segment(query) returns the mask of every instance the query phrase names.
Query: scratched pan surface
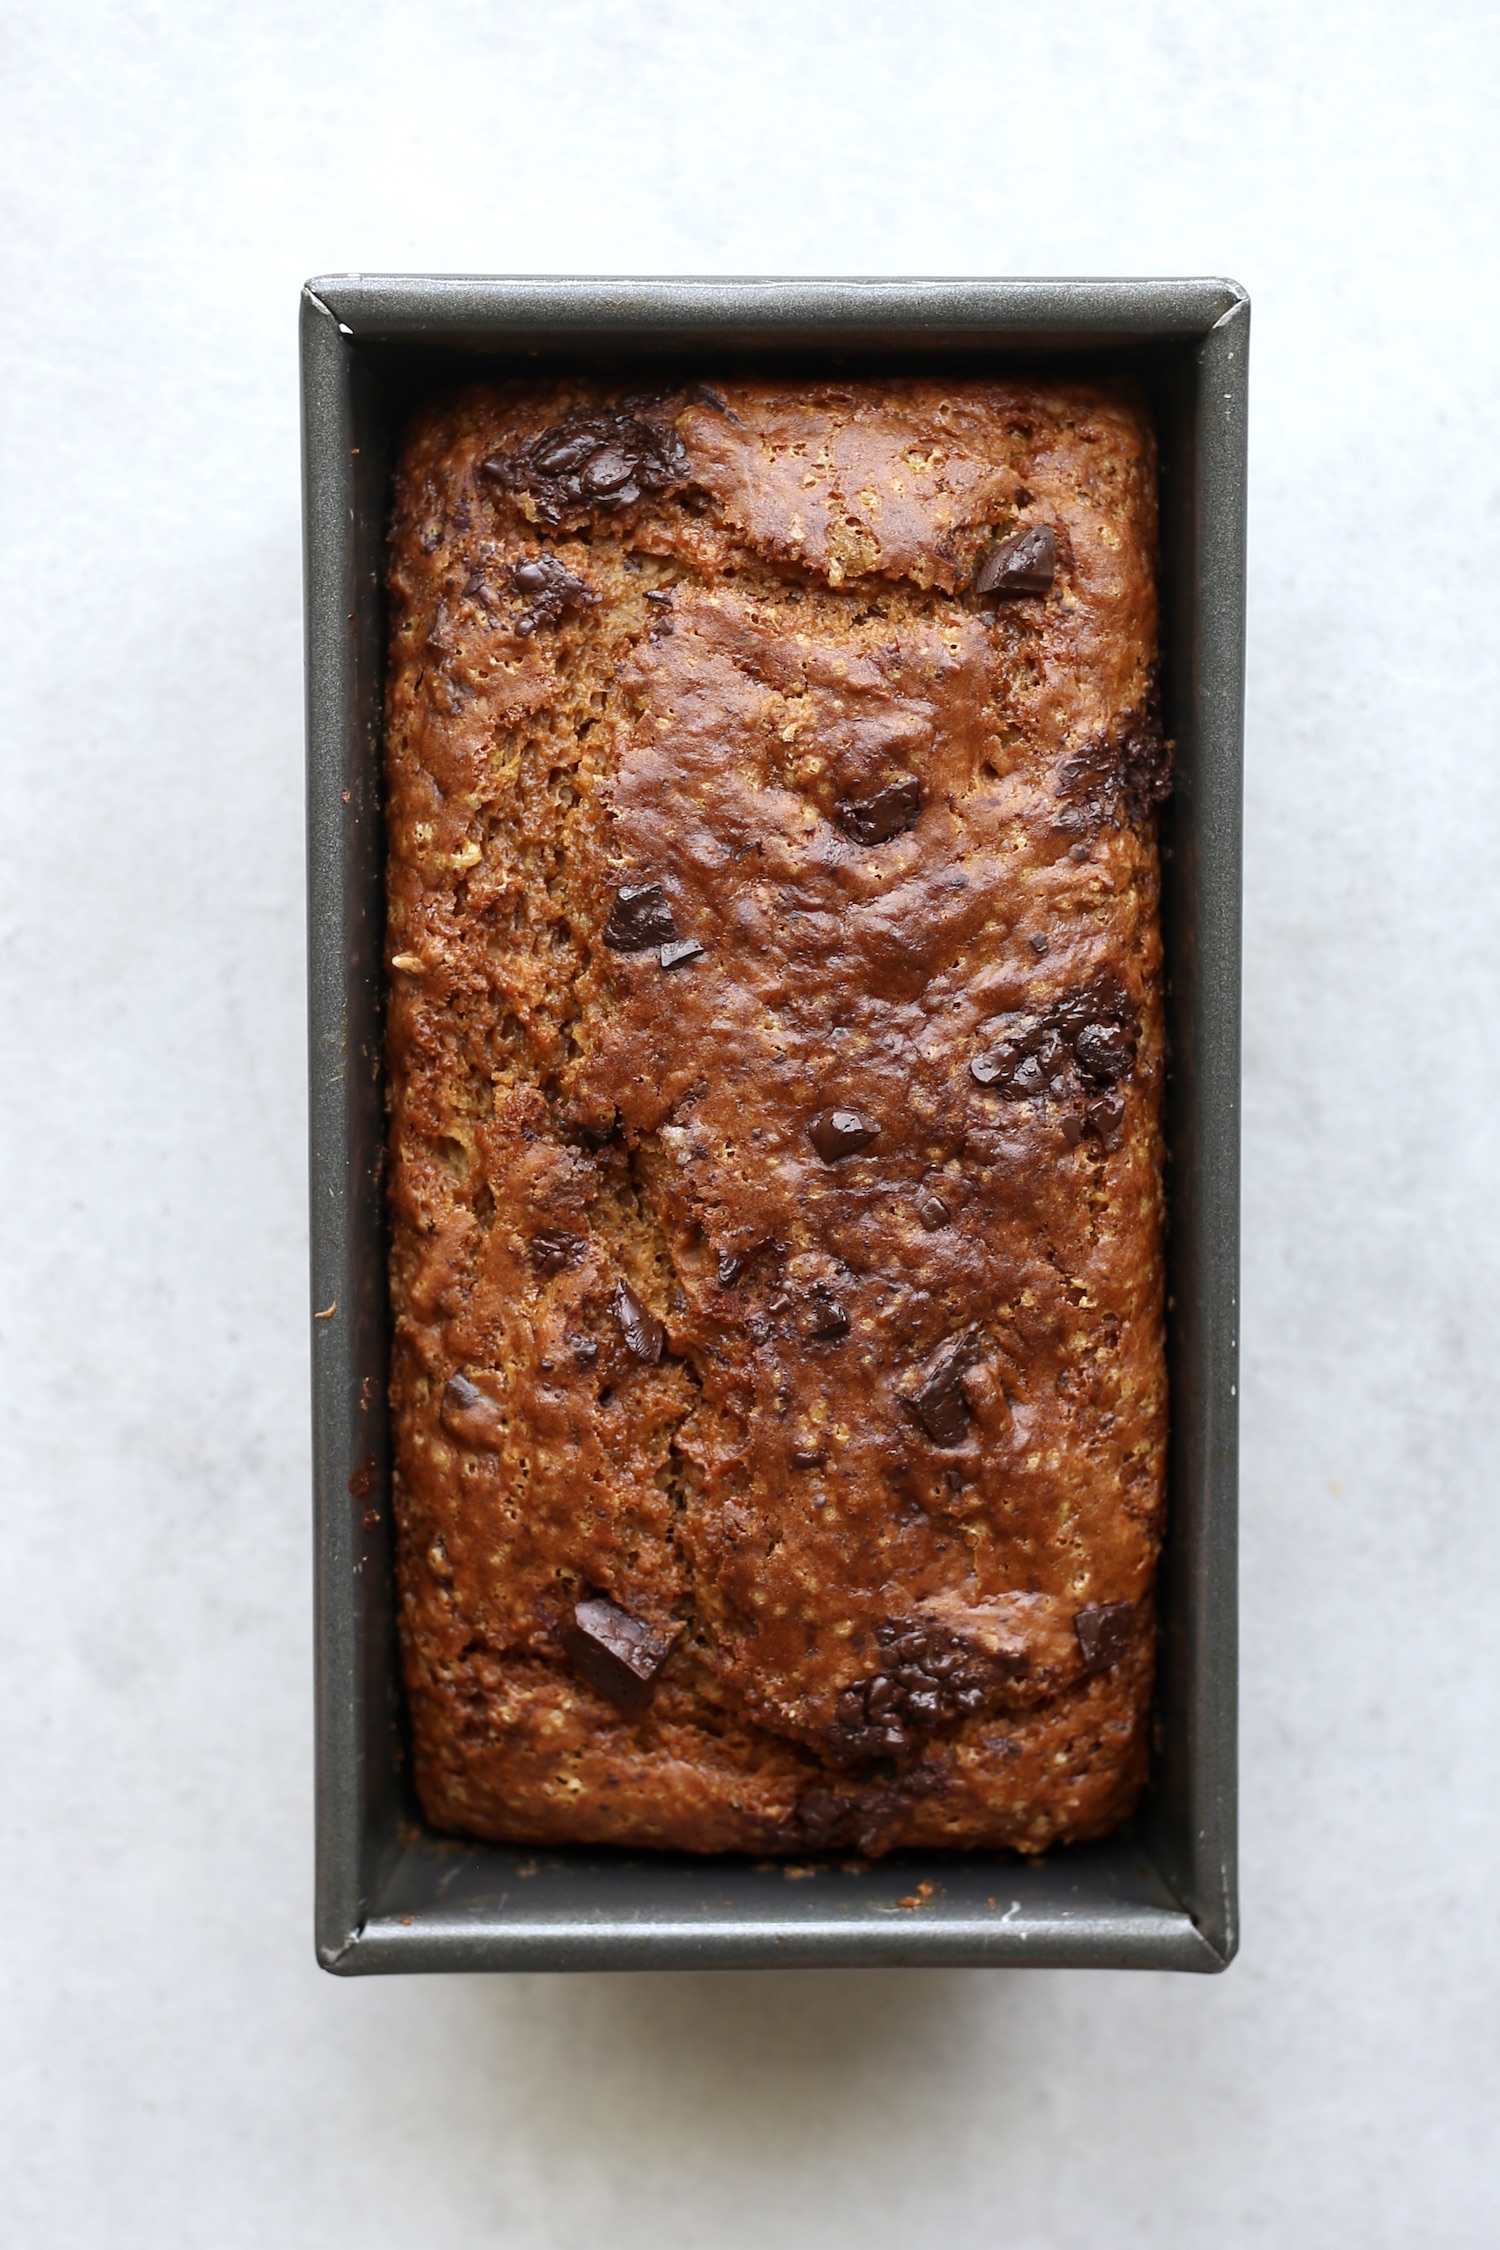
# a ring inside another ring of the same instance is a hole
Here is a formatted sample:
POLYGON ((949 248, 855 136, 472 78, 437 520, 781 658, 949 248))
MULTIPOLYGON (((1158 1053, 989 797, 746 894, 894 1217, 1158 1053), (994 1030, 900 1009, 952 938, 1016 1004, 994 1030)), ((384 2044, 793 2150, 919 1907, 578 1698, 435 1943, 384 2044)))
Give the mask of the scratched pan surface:
POLYGON ((317 1954, 336 1972, 871 1965, 1029 1965, 1220 1970, 1235 1952, 1237 1372, 1240 832, 1248 300, 1230 281, 741 281, 344 276, 313 281, 301 301, 308 712, 312 1331, 317 1664, 317 1954), (1007 1855, 906 1854, 867 1868, 601 1852, 532 1853, 440 1837, 424 1829, 406 1771, 395 1627, 386 1394, 389 1320, 382 1185, 383 854, 380 721, 384 650, 383 565, 392 445, 415 398, 463 370, 703 368, 728 364, 781 369, 1137 368, 1149 385, 1162 449, 1164 696, 1178 784, 1163 827, 1169 1022, 1169 1349, 1173 1412, 1153 1780, 1137 1818, 1110 1839, 1029 1864, 1007 1855))

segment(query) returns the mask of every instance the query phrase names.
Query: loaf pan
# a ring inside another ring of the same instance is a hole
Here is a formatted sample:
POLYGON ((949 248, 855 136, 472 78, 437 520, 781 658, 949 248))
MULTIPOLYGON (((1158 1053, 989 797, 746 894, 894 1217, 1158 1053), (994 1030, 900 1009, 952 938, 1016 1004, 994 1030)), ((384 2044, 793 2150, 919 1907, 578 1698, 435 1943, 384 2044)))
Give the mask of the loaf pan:
POLYGON ((1240 845, 1248 298, 1226 280, 686 280, 339 275, 311 281, 302 298, 309 829, 311 1232, 317 1704, 317 1955, 337 1972, 948 1965, 1222 1969, 1235 1952, 1237 1348, 1240 845), (980 372, 1136 370, 1154 405, 1162 459, 1164 694, 1177 778, 1163 829, 1170 1053, 1168 1288, 1172 1433, 1152 1781, 1136 1818, 1106 1841, 1026 1862, 1008 1854, 904 1854, 879 1864, 776 1864, 596 1850, 538 1853, 446 1838, 424 1828, 406 1761, 395 1617, 387 1401, 389 1322, 383 1189, 383 580, 393 451, 408 411, 426 391, 478 372, 731 370, 980 372))

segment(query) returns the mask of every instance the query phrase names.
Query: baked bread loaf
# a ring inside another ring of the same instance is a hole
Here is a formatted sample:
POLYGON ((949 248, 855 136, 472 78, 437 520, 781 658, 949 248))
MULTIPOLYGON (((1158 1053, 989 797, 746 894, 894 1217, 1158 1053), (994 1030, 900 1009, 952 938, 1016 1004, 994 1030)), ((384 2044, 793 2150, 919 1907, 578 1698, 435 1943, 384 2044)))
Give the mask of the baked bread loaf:
POLYGON ((724 382, 642 394, 581 380, 472 390, 417 417, 398 466, 391 574, 388 767, 393 1384, 401 1621, 417 1789, 437 1827, 538 1846, 574 1841, 760 1853, 1050 1844, 1100 1835, 1128 1814, 1145 1773, 1165 1434, 1160 1123, 1163 1051, 1155 816, 1168 771, 1156 712, 1155 459, 1147 415, 1129 390, 1057 382, 724 382))

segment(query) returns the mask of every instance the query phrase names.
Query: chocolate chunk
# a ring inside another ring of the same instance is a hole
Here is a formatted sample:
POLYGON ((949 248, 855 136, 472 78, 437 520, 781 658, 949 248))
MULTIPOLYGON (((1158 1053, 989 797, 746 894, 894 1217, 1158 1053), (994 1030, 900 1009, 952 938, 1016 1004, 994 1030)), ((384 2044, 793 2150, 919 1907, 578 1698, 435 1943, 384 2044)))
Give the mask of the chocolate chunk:
POLYGON ((825 1464, 827 1454, 820 1448, 803 1446, 793 1450, 790 1456, 791 1465, 798 1470, 812 1470, 825 1464))
POLYGON ((1107 1090, 1133 1066, 1139 1032, 1139 1013, 1133 1001, 1114 977, 1102 974, 1087 985, 1060 994, 1042 1013, 1013 1030, 999 1048, 970 1059, 970 1074, 978 1085, 995 1088, 1011 1099, 1036 1098, 1048 1092, 1058 1099, 1107 1090))
POLYGON ((978 1355, 973 1337, 964 1333, 946 1342, 927 1364, 917 1385, 906 1395, 906 1405, 933 1444, 943 1448, 961 1445, 966 1440, 971 1412, 962 1388, 962 1376, 978 1355))
POLYGON ((1089 1672, 1096 1673, 1111 1669, 1129 1651, 1134 1635, 1135 1604, 1128 1602, 1086 1605, 1075 1616, 1075 1632, 1084 1663, 1089 1672))
POLYGON ((850 1110, 833 1109, 817 1120, 809 1130, 809 1137, 822 1160, 830 1165, 865 1149, 880 1135, 879 1125, 850 1110))
POLYGON ((638 952, 673 942, 679 937, 670 904, 660 882, 623 886, 617 894, 604 934, 604 943, 614 951, 638 952))
POLYGON ((1117 1092, 1112 1091, 1097 1097, 1087 1104, 1086 1114, 1088 1123, 1109 1153, 1119 1145, 1125 1112, 1124 1098, 1117 1092))
POLYGON ((617 1287, 613 1308, 627 1348, 632 1355, 644 1363, 654 1365, 660 1361, 668 1336, 662 1322, 642 1304, 628 1285, 622 1281, 617 1287))
POLYGON ((567 1335, 566 1340, 576 1367, 583 1371, 592 1367, 598 1362, 599 1346, 596 1340, 589 1335, 576 1333, 567 1335))
POLYGON ((838 1767, 877 1757, 904 1757, 921 1748, 921 1738, 935 1726, 961 1720, 984 1706, 997 1666, 939 1628, 887 1620, 875 1629, 880 1668, 870 1677, 843 1689, 836 1699, 833 1722, 826 1737, 830 1762, 838 1767))
POLYGON ((824 1789, 811 1789, 799 1796, 795 1809, 795 1819, 803 1842, 814 1850, 824 1849, 839 1841, 851 1818, 854 1809, 850 1802, 824 1789))
POLYGON ((675 595, 671 588, 665 589, 651 589, 646 591, 644 598, 648 603, 663 607, 670 607, 674 603, 675 595))
POLYGON ((567 610, 581 610, 596 604, 599 598, 586 583, 568 571, 554 555, 544 551, 515 563, 509 572, 514 590, 528 599, 529 607, 516 622, 515 631, 527 638, 543 625, 556 624, 567 610))
POLYGON ((926 1231, 936 1231, 950 1224, 951 1215, 947 1205, 935 1194, 928 1194, 917 1206, 917 1215, 920 1223, 926 1231))
POLYGON ((1049 939, 1045 933, 1038 932, 1029 934, 1028 942, 1033 953, 1039 958, 1044 957, 1049 949, 1049 939))
POLYGON ((662 945, 659 954, 659 965, 665 972, 686 964, 702 956, 705 949, 698 941, 691 939, 681 939, 662 945))
POLYGON ((532 1265, 541 1273, 556 1273, 577 1264, 586 1253, 587 1243, 585 1239, 569 1232, 558 1230, 549 1230, 534 1235, 528 1248, 532 1265))
MULTIPOLYGON (((1153 688, 1142 704, 1087 741, 1061 768, 1058 785, 1073 807, 1055 823, 1061 833, 1082 828, 1091 834, 1108 821, 1143 821, 1171 795, 1173 784, 1171 746, 1164 738, 1158 692, 1153 688)), ((1073 845, 1071 856, 1087 857, 1087 846, 1073 845)))
POLYGON ((504 1439, 504 1424, 498 1404, 462 1373, 454 1373, 445 1388, 441 1410, 441 1418, 446 1429, 461 1442, 497 1451, 504 1439))
POLYGON ((1090 1083, 1101 1086, 1110 1085, 1129 1072, 1132 1059, 1132 1045, 1123 1024, 1090 1022, 1081 1027, 1074 1041, 1074 1053, 1082 1076, 1090 1083))
POLYGON ((823 1290, 812 1290, 808 1300, 807 1325, 809 1336, 826 1341, 841 1341, 850 1333, 850 1319, 845 1307, 823 1290))
POLYGON ((744 1255, 728 1252, 719 1252, 717 1260, 717 1278, 720 1285, 725 1288, 732 1287, 744 1270, 746 1260, 744 1255))
POLYGON ((483 463, 482 473, 501 489, 528 496, 535 520, 550 527, 595 513, 613 513, 684 482, 688 457, 676 432, 629 410, 606 410, 572 414, 509 453, 493 456, 483 463))
POLYGON ((661 1636, 605 1598, 597 1597, 577 1602, 564 1638, 569 1660, 579 1676, 627 1714, 639 1713, 650 1703, 660 1673, 682 1628, 678 1627, 669 1636, 661 1636))
POLYGON ((866 800, 838 800, 833 814, 839 826, 857 842, 865 846, 878 845, 911 828, 921 816, 921 787, 915 778, 902 777, 866 800))
POLYGON ((742 418, 733 410, 720 392, 708 383, 698 380, 688 386, 688 395, 701 401, 736 426, 743 426, 742 418))
POLYGON ((976 592, 1004 598, 1045 595, 1052 587, 1056 569, 1056 537, 1050 525, 1026 527, 992 548, 981 563, 974 583, 976 592))

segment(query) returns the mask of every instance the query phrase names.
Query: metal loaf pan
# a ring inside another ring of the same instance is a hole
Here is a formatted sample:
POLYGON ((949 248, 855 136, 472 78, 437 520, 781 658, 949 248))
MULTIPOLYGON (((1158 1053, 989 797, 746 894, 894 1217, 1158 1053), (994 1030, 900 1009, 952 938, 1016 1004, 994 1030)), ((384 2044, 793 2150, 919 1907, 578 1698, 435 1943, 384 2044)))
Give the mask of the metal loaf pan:
POLYGON ((990 281, 541 279, 350 276, 314 280, 302 300, 308 714, 312 1315, 316 1554, 318 1955, 335 1972, 864 1965, 1060 1965, 1216 1971, 1233 1957, 1236 1932, 1236 1520, 1240 835, 1248 299, 1225 280, 990 281), (1107 1841, 1027 1863, 1006 1855, 906 1855, 878 1865, 796 1871, 745 1861, 593 1851, 540 1855, 439 1837, 423 1828, 406 1769, 395 1629, 386 1396, 389 1322, 382 1182, 383 848, 381 805, 383 574, 392 451, 407 412, 422 392, 466 374, 590 366, 631 375, 674 365, 686 369, 1135 369, 1149 386, 1162 447, 1164 691, 1178 778, 1164 833, 1171 1054, 1169 1279, 1172 1434, 1153 1783, 1137 1819, 1107 1841))

